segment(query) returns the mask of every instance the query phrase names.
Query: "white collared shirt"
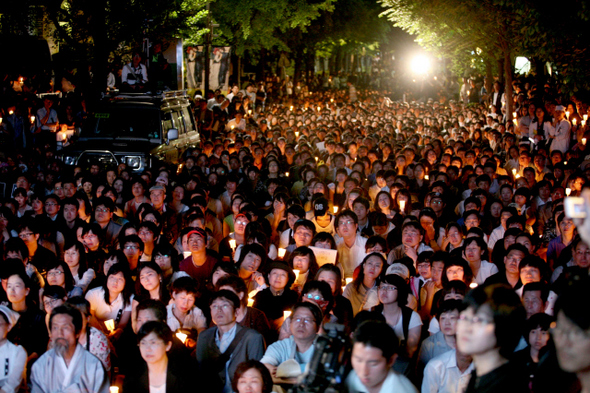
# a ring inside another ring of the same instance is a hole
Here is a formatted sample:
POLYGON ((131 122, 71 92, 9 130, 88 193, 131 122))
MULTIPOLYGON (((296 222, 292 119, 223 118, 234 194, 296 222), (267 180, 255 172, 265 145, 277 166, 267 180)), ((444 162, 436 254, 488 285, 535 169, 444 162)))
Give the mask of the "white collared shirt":
POLYGON ((424 373, 424 377, 421 389, 422 393, 461 393, 465 391, 469 382, 472 371, 474 367, 473 362, 462 374, 457 366, 456 354, 456 350, 451 350, 440 355, 430 360, 426 366, 424 373))

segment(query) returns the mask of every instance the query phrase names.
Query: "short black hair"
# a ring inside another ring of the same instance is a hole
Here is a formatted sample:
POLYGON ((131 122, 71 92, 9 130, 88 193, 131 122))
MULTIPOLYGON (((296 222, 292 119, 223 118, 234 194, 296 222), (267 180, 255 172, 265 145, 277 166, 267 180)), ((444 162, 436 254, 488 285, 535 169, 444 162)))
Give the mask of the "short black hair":
POLYGON ((493 317, 496 340, 496 344, 499 349, 500 355, 509 359, 520 339, 525 320, 526 314, 520 298, 509 285, 501 284, 493 284, 495 285, 479 286, 470 291, 463 300, 463 304, 464 308, 473 308, 475 313, 483 306, 489 307, 493 317))
POLYGON ((173 335, 171 330, 168 325, 164 322, 156 321, 148 321, 142 325, 137 334, 137 341, 139 345, 140 341, 151 333, 153 333, 166 344, 172 342, 173 335))
POLYGON ((52 323, 55 316, 62 314, 68 315, 72 317, 72 321, 75 329, 75 334, 79 334, 81 331, 83 323, 82 318, 82 313, 78 309, 73 306, 66 303, 53 309, 49 321, 49 329, 52 330, 52 323))
POLYGON ((523 336, 526 342, 530 345, 529 339, 529 335, 531 331, 539 328, 544 331, 549 331, 551 324, 556 320, 551 316, 544 313, 538 313, 533 315, 525 322, 523 330, 523 336))
POLYGON ((153 299, 145 299, 139 303, 136 309, 136 315, 139 315, 139 312, 143 310, 152 310, 157 320, 165 323, 167 320, 167 310, 165 305, 161 301, 153 299))
POLYGON ((381 350, 384 358, 388 361, 391 361, 394 355, 398 353, 399 349, 399 344, 398 339, 394 331, 387 323, 369 320, 360 324, 354 333, 353 338, 354 344, 358 343, 381 350))
POLYGON ((234 310, 240 308, 240 300, 238 296, 233 292, 229 290, 220 290, 214 293, 213 293, 209 301, 209 305, 212 305, 213 302, 218 299, 224 299, 233 304, 234 310))

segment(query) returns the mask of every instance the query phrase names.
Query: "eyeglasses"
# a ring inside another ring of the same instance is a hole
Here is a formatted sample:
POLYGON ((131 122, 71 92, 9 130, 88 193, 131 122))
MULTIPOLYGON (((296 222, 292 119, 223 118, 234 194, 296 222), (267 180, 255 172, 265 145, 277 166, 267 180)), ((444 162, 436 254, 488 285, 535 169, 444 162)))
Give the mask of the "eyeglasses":
POLYGON ((57 206, 57 203, 45 203, 45 206, 57 206))
POLYGON ((97 212, 106 213, 110 211, 109 209, 105 208, 97 208, 95 211, 97 212))
POLYGON ((224 304, 222 305, 212 305, 210 306, 212 311, 217 311, 221 310, 226 311, 230 308, 234 308, 228 304, 224 304))
POLYGON ((340 221, 339 225, 342 226, 351 226, 355 224, 355 222, 351 220, 348 220, 344 221, 340 221))
POLYGON ((152 231, 146 230, 141 230, 143 231, 139 231, 138 234, 143 235, 148 235, 153 234, 152 231))
POLYGON ((483 318, 476 316, 469 317, 469 316, 462 314, 460 314, 458 320, 463 322, 467 322, 471 324, 476 324, 485 325, 493 323, 493 321, 490 321, 485 318, 483 318))
POLYGON ((154 259, 161 259, 170 257, 170 255, 164 254, 157 254, 159 255, 155 255, 154 259))
POLYGON ((381 285, 383 286, 379 286, 378 290, 384 292, 392 292, 397 290, 397 287, 393 286, 385 286, 381 285))
POLYGON ((318 295, 306 294, 308 295, 305 295, 306 298, 312 300, 321 301, 325 299, 322 296, 318 295))
POLYGON ((576 255, 581 256, 590 256, 590 249, 589 249, 585 251, 579 250, 576 251, 576 255))
POLYGON ((303 323, 307 325, 308 324, 315 323, 315 320, 310 318, 302 317, 297 317, 293 319, 294 322, 299 323, 303 323))
POLYGON ((64 272, 64 271, 59 270, 55 270, 47 273, 47 275, 48 277, 59 276, 65 273, 64 272))
POLYGON ((130 246, 125 246, 124 248, 127 250, 135 250, 139 248, 140 247, 132 245, 130 246))
POLYGON ((34 233, 30 232, 26 233, 20 233, 19 236, 22 240, 23 239, 28 238, 34 235, 34 233))
POLYGON ((60 299, 54 298, 49 298, 51 299, 44 300, 43 303, 45 307, 49 307, 57 303, 60 299))

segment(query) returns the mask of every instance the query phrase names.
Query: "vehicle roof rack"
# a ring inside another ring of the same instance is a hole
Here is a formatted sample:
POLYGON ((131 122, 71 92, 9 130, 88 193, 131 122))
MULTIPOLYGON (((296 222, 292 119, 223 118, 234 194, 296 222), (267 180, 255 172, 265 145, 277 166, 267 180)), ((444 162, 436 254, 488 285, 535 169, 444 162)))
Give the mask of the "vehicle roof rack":
POLYGON ((188 97, 186 90, 173 90, 161 92, 151 93, 153 92, 122 92, 119 90, 103 93, 103 98, 107 99, 124 100, 131 100, 150 101, 156 99, 162 99, 180 97, 188 97))

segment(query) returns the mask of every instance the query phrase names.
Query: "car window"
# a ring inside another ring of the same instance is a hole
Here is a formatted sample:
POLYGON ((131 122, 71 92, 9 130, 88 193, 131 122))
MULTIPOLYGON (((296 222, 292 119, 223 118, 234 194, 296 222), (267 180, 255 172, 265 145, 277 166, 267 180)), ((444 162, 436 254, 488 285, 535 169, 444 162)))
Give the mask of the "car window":
POLYGON ((82 136, 93 138, 93 137, 134 138, 143 138, 156 139, 160 138, 160 124, 159 111, 152 108, 113 107, 100 110, 90 115, 82 132, 82 136))

